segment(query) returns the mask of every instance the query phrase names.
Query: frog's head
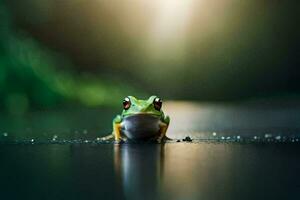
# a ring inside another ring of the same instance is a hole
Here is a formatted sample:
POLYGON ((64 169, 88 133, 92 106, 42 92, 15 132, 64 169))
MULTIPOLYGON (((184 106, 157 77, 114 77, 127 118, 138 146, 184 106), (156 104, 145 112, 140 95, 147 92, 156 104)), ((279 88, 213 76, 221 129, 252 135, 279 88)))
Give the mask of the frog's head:
POLYGON ((148 114, 158 116, 163 116, 163 113, 161 109, 162 105, 162 101, 159 97, 155 96, 152 96, 150 97, 146 100, 140 100, 132 96, 128 96, 124 98, 123 103, 123 110, 122 115, 125 116, 133 115, 138 114, 148 114))

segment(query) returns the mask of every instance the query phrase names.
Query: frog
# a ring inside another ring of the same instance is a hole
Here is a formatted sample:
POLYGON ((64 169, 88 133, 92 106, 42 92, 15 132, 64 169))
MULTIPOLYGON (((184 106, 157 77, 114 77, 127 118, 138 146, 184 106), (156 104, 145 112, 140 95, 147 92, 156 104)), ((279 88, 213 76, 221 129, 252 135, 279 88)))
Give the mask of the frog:
POLYGON ((164 114, 162 107, 162 99, 156 95, 152 95, 147 99, 138 99, 133 96, 128 96, 123 99, 123 109, 121 113, 116 116, 113 120, 112 125, 113 130, 111 134, 107 136, 102 138, 103 140, 114 139, 115 143, 120 143, 128 141, 155 141, 160 143, 169 139, 166 135, 166 133, 170 123, 170 117, 164 114))

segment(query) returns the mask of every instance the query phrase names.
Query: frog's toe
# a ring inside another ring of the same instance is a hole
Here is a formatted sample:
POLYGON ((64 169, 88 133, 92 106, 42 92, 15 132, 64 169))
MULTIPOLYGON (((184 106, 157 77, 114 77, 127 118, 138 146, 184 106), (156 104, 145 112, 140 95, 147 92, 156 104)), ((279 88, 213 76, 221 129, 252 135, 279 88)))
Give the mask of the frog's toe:
POLYGON ((160 143, 172 140, 172 139, 166 136, 162 137, 164 138, 157 138, 156 141, 158 143, 160 143))
POLYGON ((171 140, 172 140, 172 139, 166 136, 164 137, 164 141, 171 140))
POLYGON ((106 141, 111 140, 115 137, 111 134, 100 138, 99 139, 99 140, 104 141, 106 141))

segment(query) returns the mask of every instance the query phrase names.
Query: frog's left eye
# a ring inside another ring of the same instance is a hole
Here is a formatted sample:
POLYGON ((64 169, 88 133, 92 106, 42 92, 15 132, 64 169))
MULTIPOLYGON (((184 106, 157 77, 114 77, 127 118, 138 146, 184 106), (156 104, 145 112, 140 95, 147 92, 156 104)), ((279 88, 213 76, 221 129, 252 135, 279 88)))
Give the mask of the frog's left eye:
POLYGON ((154 108, 159 111, 160 111, 160 110, 162 106, 162 100, 158 97, 156 97, 153 102, 154 108))
POLYGON ((129 98, 128 97, 124 97, 126 98, 123 100, 123 106, 125 110, 129 109, 131 105, 131 102, 129 98))

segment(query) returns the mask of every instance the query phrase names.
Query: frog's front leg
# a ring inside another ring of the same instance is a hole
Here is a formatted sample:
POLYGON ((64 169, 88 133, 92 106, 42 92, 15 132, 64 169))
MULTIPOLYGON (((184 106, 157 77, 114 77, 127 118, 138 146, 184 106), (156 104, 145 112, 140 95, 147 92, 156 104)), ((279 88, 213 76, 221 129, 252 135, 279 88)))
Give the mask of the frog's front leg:
POLYGON ((162 140, 167 138, 166 135, 167 130, 169 125, 170 120, 169 116, 166 116, 162 122, 161 121, 159 125, 160 127, 160 134, 158 138, 157 137, 157 142, 160 143, 161 143, 162 140))
POLYGON ((114 118, 113 123, 113 134, 115 138, 115 141, 119 143, 120 141, 121 143, 121 125, 122 119, 120 115, 118 115, 114 118))

